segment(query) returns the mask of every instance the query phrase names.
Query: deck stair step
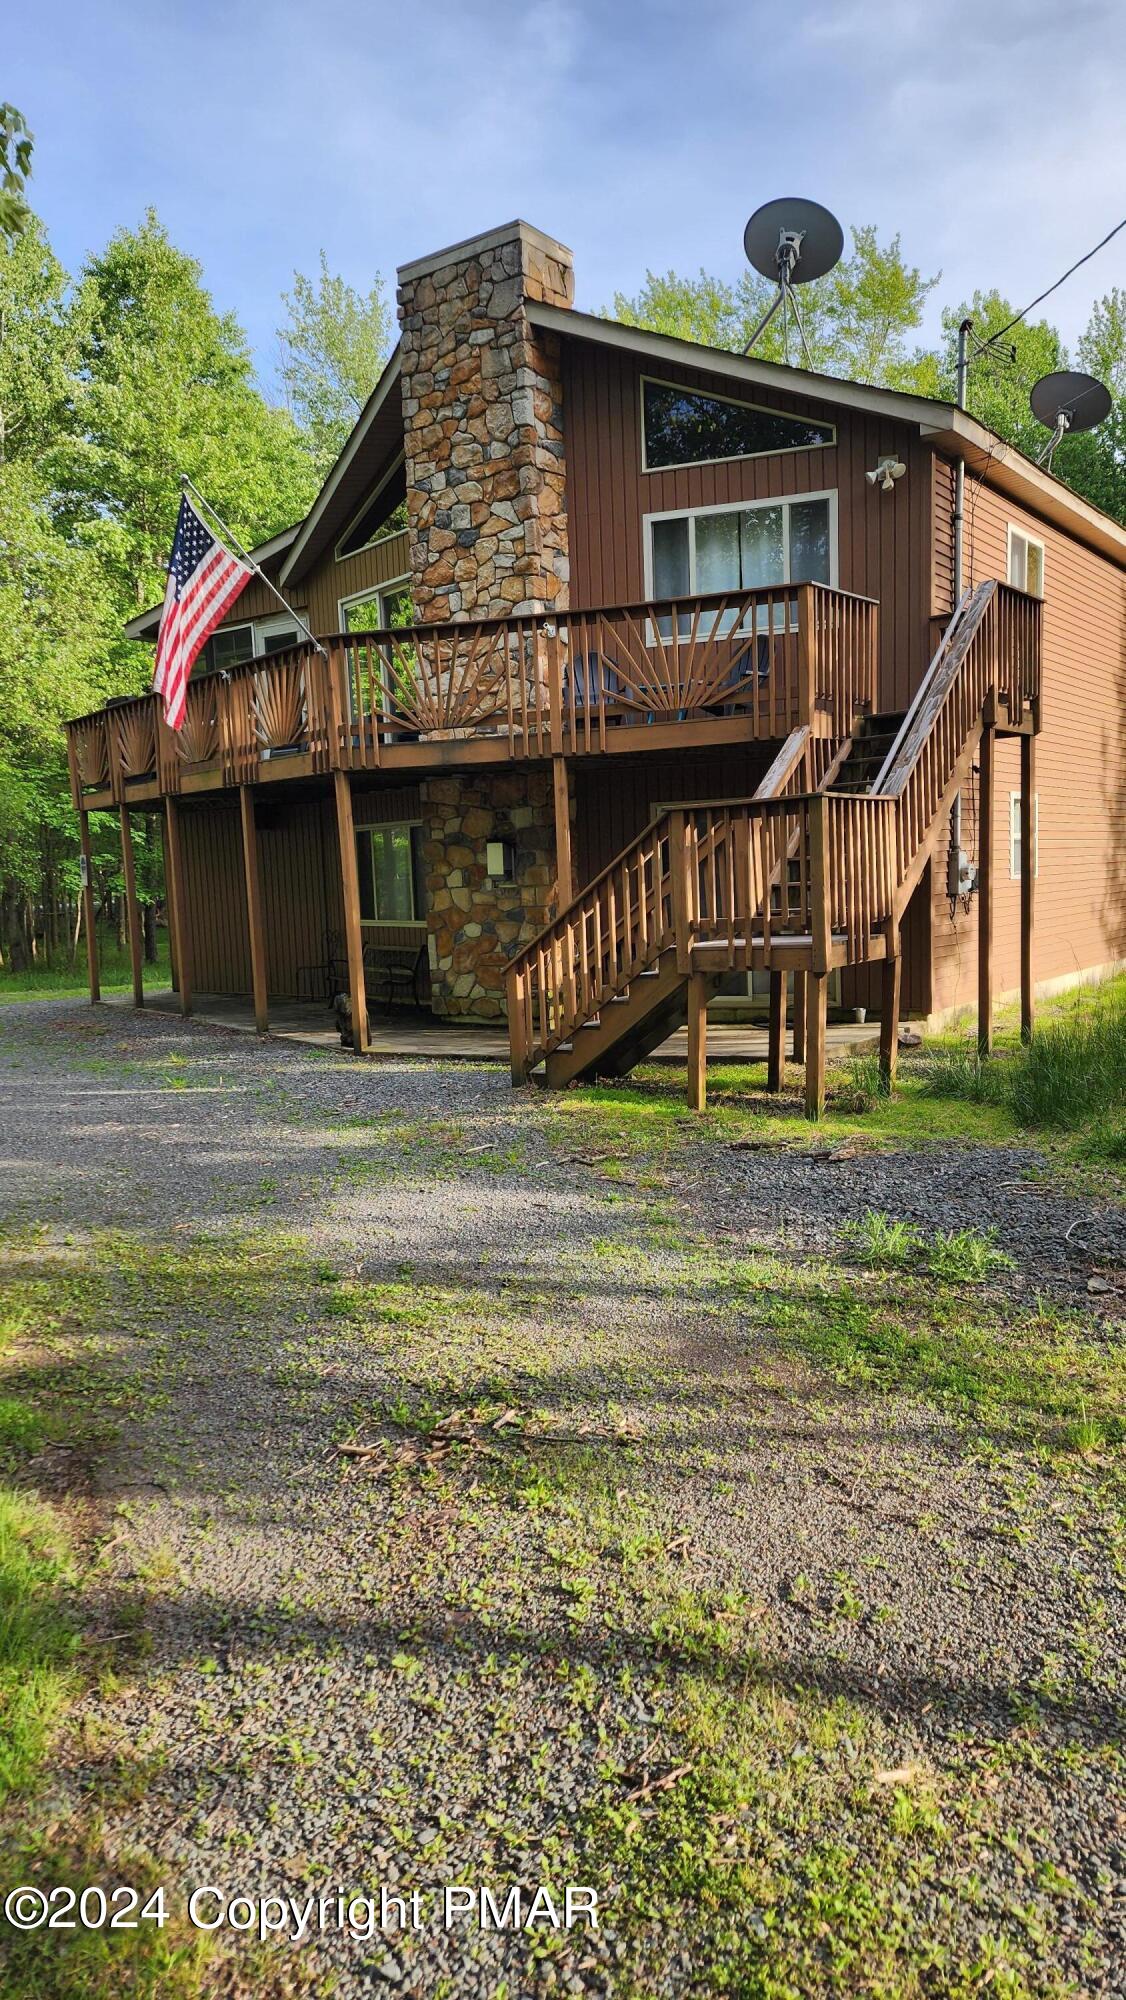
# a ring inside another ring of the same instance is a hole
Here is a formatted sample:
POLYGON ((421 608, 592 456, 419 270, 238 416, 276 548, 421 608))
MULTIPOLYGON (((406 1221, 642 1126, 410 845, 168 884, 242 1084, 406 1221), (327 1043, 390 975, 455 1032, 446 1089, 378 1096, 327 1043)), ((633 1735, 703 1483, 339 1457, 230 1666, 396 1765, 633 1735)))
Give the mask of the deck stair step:
POLYGON ((855 734, 844 762, 831 781, 830 790, 861 795, 870 791, 883 766, 902 724, 902 714, 879 714, 866 717, 855 734))

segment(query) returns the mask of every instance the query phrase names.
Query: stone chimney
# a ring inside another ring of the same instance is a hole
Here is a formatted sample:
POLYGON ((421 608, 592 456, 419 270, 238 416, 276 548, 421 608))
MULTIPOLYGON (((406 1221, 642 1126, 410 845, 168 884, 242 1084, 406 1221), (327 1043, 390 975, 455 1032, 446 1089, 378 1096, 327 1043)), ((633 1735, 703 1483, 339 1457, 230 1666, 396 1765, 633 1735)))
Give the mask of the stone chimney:
POLYGON ((569 573, 559 339, 530 325, 525 308, 530 300, 568 308, 573 302, 573 262, 570 250, 519 220, 401 267, 398 278, 406 478, 415 612, 420 622, 525 615, 566 606, 569 573))

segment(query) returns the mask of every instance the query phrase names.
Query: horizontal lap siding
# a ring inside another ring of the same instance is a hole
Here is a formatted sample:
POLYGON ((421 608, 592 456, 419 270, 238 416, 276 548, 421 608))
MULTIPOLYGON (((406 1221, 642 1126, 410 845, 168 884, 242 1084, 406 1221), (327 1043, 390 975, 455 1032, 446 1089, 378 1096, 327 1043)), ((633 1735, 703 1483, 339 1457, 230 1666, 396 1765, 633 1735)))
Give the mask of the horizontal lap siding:
POLYGON ((576 606, 636 602, 644 597, 643 517, 649 513, 766 499, 829 489, 837 491, 839 578, 841 588, 880 600, 880 704, 886 708, 903 708, 921 679, 927 661, 930 569, 931 453, 907 427, 885 419, 858 415, 800 396, 755 390, 748 393, 753 402, 801 416, 827 418, 837 424, 837 446, 650 473, 641 471, 641 379, 644 373, 731 397, 732 383, 695 368, 645 368, 638 360, 588 342, 566 341, 564 393, 571 567, 571 603, 576 606), (869 486, 864 476, 883 454, 901 456, 909 469, 890 494, 869 486))
MULTIPOLYGON (((1035 894, 1034 978, 1045 982, 1126 957, 1126 573, 970 477, 966 503, 966 582, 1007 574, 1007 526, 1010 522, 1045 544, 1045 598, 1043 618, 1043 728, 1036 747, 1041 859, 1035 894)), ((995 838, 995 989, 1007 993, 1019 985, 1019 884, 1009 876, 1009 794, 1019 788, 1019 743, 997 743, 995 838)), ((952 922, 945 896, 945 847, 934 871, 935 1009, 973 1004, 976 994, 976 906, 952 922)), ((976 856, 976 803, 967 791, 962 811, 972 839, 963 841, 976 856)))

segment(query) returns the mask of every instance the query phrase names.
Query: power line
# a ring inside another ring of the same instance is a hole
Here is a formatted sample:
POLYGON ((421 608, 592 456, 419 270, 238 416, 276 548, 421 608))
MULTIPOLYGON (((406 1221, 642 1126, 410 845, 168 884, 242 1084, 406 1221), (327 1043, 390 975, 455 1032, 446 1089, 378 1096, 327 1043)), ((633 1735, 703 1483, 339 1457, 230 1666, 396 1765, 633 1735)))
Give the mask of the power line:
POLYGON ((1071 275, 1094 256, 1126 226, 1126 218, 1122 219, 1103 239, 1074 263, 1058 279, 1004 326, 989 336, 986 342, 982 343, 982 351, 1000 339, 1040 304, 1062 286, 1071 275))

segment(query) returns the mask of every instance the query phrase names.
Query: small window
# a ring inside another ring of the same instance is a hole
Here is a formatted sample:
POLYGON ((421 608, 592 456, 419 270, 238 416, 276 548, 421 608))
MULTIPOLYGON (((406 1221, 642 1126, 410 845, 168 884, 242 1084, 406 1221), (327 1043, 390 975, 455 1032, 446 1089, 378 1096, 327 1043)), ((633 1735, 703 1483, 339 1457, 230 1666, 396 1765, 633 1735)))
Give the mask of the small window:
POLYGON ((213 633, 201 652, 198 671, 225 671, 255 657, 255 640, 253 623, 221 627, 213 633))
POLYGON ((788 451, 814 449, 835 444, 836 434, 833 424, 793 416, 719 396, 649 380, 642 381, 644 449, 644 470, 653 471, 675 466, 788 451))
POLYGON ((398 924, 421 923, 424 919, 426 908, 421 850, 421 827, 413 822, 356 828, 356 837, 361 921, 365 923, 398 924))
POLYGON ((1044 543, 1027 536, 1011 526, 1009 530, 1008 581, 1012 586, 1041 599, 1044 594, 1044 543))
MULTIPOLYGON (((1013 790, 1010 794, 1010 880, 1020 881, 1022 876, 1021 859, 1021 793, 1013 790)), ((1037 793, 1033 799, 1032 847, 1033 861, 1033 878, 1038 878, 1038 811, 1039 801, 1037 793)))
POLYGON ((335 553, 337 561, 354 554, 391 534, 399 532, 407 527, 405 459, 400 458, 362 507, 337 545, 335 553))
POLYGON ((414 623, 414 611, 408 579, 402 578, 388 584, 340 601, 339 610, 342 632, 404 629, 414 623))

